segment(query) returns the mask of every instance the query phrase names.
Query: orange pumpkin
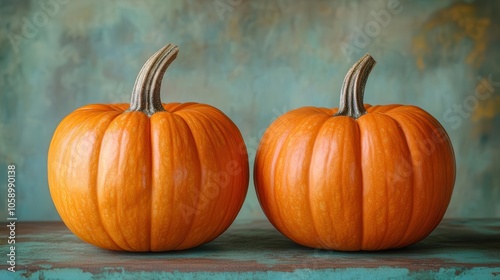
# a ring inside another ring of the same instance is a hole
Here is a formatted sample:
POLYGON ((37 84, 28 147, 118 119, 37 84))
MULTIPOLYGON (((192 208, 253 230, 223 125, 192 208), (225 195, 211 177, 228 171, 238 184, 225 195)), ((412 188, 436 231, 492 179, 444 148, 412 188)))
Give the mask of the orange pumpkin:
POLYGON ((455 160, 451 143, 443 127, 429 113, 415 106, 397 105, 372 106, 363 104, 364 87, 369 73, 375 64, 374 58, 367 54, 354 65, 348 73, 343 84, 339 109, 305 107, 293 110, 279 117, 266 131, 261 140, 256 156, 254 170, 254 180, 259 201, 263 210, 273 225, 283 234, 298 243, 309 247, 347 251, 364 250, 380 250, 407 246, 423 239, 437 226, 444 214, 451 198, 455 177, 455 160))
POLYGON ((153 55, 142 68, 135 83, 130 104, 89 105, 81 107, 65 117, 55 130, 48 154, 48 180, 52 199, 63 221, 73 233, 83 240, 94 245, 111 250, 148 251, 182 250, 200 245, 213 240, 227 229, 233 221, 242 205, 248 188, 248 158, 243 138, 234 123, 219 110, 208 105, 193 103, 176 103, 162 104, 160 100, 161 79, 167 67, 176 57, 178 50, 176 46, 169 44, 153 55))

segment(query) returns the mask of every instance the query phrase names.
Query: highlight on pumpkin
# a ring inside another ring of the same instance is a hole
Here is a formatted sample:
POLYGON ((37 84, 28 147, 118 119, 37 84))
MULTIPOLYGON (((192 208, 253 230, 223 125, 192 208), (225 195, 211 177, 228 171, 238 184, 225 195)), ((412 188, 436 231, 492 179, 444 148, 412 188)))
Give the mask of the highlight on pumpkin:
POLYGON ((223 112, 207 104, 192 103, 161 103, 160 96, 161 80, 167 68, 177 56, 178 48, 169 43, 148 59, 138 75, 133 90, 130 104, 90 104, 77 109, 64 118, 56 128, 48 152, 48 180, 51 197, 58 212, 66 226, 83 241, 105 249, 142 252, 153 251, 183 250, 201 245, 215 239, 229 227, 236 217, 246 196, 249 178, 248 157, 243 138, 237 127, 223 112))
POLYGON ((331 108, 302 107, 285 113, 272 123, 262 137, 256 155, 254 169, 254 180, 256 191, 261 207, 270 221, 281 233, 297 243, 314 248, 348 251, 365 250, 369 251, 399 248, 413 244, 427 237, 441 221, 451 199, 456 173, 454 152, 449 138, 441 124, 427 112, 417 106, 396 104, 371 106, 363 103, 364 90, 368 75, 375 64, 375 60, 367 54, 354 64, 345 77, 341 92, 340 108, 331 108))

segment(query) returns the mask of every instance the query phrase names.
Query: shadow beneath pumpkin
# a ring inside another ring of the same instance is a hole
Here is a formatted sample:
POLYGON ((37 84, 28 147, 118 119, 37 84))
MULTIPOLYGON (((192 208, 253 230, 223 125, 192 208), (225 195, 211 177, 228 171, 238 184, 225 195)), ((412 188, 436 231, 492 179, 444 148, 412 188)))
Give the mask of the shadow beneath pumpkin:
POLYGON ((308 251, 312 249, 297 244, 291 241, 280 233, 267 221, 254 221, 250 222, 240 222, 232 225, 228 230, 212 241, 194 248, 176 251, 154 252, 135 252, 113 251, 95 248, 103 253, 122 255, 144 256, 161 255, 170 256, 211 255, 215 253, 220 253, 227 254, 247 252, 260 252, 268 250, 299 250, 308 251))
POLYGON ((431 267, 449 267, 455 265, 466 267, 481 266, 498 266, 493 260, 497 260, 500 256, 500 225, 498 219, 457 220, 449 219, 442 222, 428 237, 421 241, 405 248, 377 251, 369 251, 347 252, 320 250, 316 249, 313 256, 316 260, 314 264, 316 268, 325 268, 334 261, 341 267, 361 264, 365 267, 377 267, 381 264, 392 266, 398 266, 416 270, 431 267))
MULTIPOLYGON (((235 225, 213 241, 194 248, 178 251, 156 252, 146 252, 142 253, 132 252, 117 252, 102 250, 104 252, 122 254, 140 255, 163 254, 168 255, 173 254, 177 256, 195 254, 209 254, 217 252, 229 252, 233 251, 248 252, 260 252, 264 250, 282 250, 332 252, 332 251, 309 248, 293 242, 281 234, 268 221, 254 221, 250 222, 241 222, 235 225)), ((405 254, 413 252, 422 252, 428 250, 440 250, 464 248, 485 249, 500 248, 500 225, 490 224, 499 222, 493 218, 489 224, 487 219, 469 220, 466 225, 462 220, 451 220, 449 219, 442 223, 425 239, 417 243, 404 248, 376 251, 341 252, 347 254, 374 254, 387 253, 394 254, 401 253, 405 254)))
POLYGON ((498 224, 498 220, 492 219, 478 219, 468 220, 466 224, 463 220, 458 220, 448 219, 439 225, 434 232, 421 242, 399 250, 409 253, 407 252, 422 252, 430 250, 450 250, 454 251, 459 250, 467 250, 471 249, 478 250, 490 251, 495 248, 500 250, 500 224, 498 224))
POLYGON ((71 254, 75 253, 75 248, 81 247, 81 252, 89 255, 93 258, 77 265, 91 271, 99 271, 103 268, 125 267, 129 270, 138 270, 203 271, 250 271, 275 269, 280 270, 311 269, 399 267, 411 270, 436 269, 449 267, 498 266, 494 262, 500 258, 500 220, 469 220, 465 222, 461 220, 446 220, 426 239, 414 245, 400 249, 371 252, 344 252, 313 249, 296 244, 281 234, 267 221, 238 222, 215 240, 199 247, 181 251, 136 253, 103 250, 89 245, 80 246, 76 243, 71 254))

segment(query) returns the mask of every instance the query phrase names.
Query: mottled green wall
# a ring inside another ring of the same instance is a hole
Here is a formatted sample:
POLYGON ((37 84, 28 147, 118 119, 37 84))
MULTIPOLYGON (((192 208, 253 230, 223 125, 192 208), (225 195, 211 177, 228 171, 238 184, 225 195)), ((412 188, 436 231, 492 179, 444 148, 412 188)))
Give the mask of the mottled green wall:
MULTIPOLYGON (((378 62, 368 82, 365 101, 377 104, 395 103, 416 104, 432 114, 447 128, 454 146, 457 162, 457 179, 454 194, 447 215, 465 217, 500 216, 499 130, 500 118, 500 17, 500 1, 418 1, 402 0, 397 3, 392 0, 364 1, 242 1, 234 0, 182 1, 70 1, 66 0, 12 1, 0 0, 0 178, 4 187, 8 162, 17 164, 18 202, 18 218, 25 220, 54 220, 59 219, 51 201, 47 185, 46 154, 51 136, 58 122, 71 111, 87 103, 127 102, 137 73, 147 58, 168 41, 180 46, 180 54, 166 74, 161 96, 164 102, 193 101, 211 104, 219 108, 232 118, 244 135, 252 164, 258 141, 264 130, 277 116, 291 109, 307 105, 337 107, 340 85, 346 72, 355 59, 369 51, 378 62)), ((263 217, 251 181, 247 198, 239 219, 263 217)), ((6 217, 6 199, 0 199, 0 217, 6 217)))

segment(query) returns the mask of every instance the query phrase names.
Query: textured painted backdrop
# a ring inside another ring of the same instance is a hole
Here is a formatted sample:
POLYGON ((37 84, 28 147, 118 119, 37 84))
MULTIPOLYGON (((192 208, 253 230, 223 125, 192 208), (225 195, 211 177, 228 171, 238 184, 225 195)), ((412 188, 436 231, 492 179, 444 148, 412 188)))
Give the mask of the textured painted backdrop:
MULTIPOLYGON (((219 108, 232 118, 244 134, 252 165, 258 141, 264 130, 277 116, 289 110, 306 105, 337 107, 340 86, 346 72, 355 60, 368 51, 379 61, 367 83, 366 102, 380 104, 393 103, 416 104, 432 114, 447 128, 454 146, 457 162, 457 177, 454 194, 447 215, 455 217, 500 216, 499 130, 500 118, 500 32, 500 1, 413 1, 408 0, 348 1, 255 1, 221 0, 199 1, 71 1, 63 0, 17 1, 0 0, 0 180, 5 187, 7 163, 17 164, 18 217, 23 220, 59 220, 49 195, 46 172, 46 153, 53 131, 60 120, 74 109, 88 103, 127 102, 137 73, 147 58, 168 41, 180 46, 180 54, 167 73, 162 90, 162 101, 192 101, 208 103, 219 108)), ((251 181, 248 196, 238 219, 263 218, 251 181)), ((0 217, 6 217, 6 199, 0 199, 0 217)))

